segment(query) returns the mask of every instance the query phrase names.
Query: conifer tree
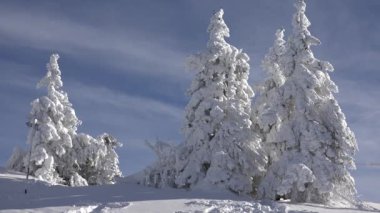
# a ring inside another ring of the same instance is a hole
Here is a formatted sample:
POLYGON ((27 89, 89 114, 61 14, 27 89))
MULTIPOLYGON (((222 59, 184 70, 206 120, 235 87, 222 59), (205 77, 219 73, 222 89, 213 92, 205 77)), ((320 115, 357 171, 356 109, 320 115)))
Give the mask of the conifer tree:
POLYGON ((118 157, 114 149, 120 145, 112 136, 105 134, 96 139, 86 134, 78 134, 77 129, 81 122, 77 117, 71 103, 69 101, 67 93, 62 90, 61 72, 58 63, 59 56, 56 53, 50 56, 50 61, 47 65, 47 75, 38 83, 37 87, 47 87, 47 95, 36 99, 31 103, 32 107, 27 124, 30 128, 27 141, 30 146, 30 151, 27 153, 16 149, 9 162, 8 168, 20 171, 26 172, 52 184, 56 184, 60 183, 72 186, 81 186, 91 184, 96 184, 113 183, 114 178, 121 175, 118 165, 118 157))
POLYGON ((280 128, 282 119, 287 113, 282 97, 282 86, 285 82, 285 78, 283 72, 283 58, 286 48, 286 43, 284 39, 284 29, 280 29, 276 31, 276 38, 273 45, 269 50, 262 62, 262 69, 267 72, 267 77, 263 83, 257 87, 258 96, 254 103, 253 110, 253 123, 256 125, 255 128, 261 135, 263 146, 268 154, 268 162, 269 164, 277 159, 279 153, 276 153, 282 144, 275 143, 275 141, 271 138, 276 136, 277 132, 280 128))
POLYGON ((61 78, 61 73, 57 61, 59 57, 56 53, 50 57, 50 63, 47 64, 48 71, 45 77, 38 83, 37 87, 47 87, 48 95, 37 99, 32 102, 32 109, 29 116, 29 122, 31 129, 28 138, 28 142, 31 147, 30 165, 31 173, 40 178, 53 183, 57 183, 62 181, 58 173, 64 173, 68 168, 64 162, 66 160, 65 155, 73 146, 73 139, 76 133, 78 125, 81 123, 77 117, 71 103, 69 102, 67 94, 61 90, 63 84, 61 78))
MULTIPOLYGON (((327 203, 338 200, 350 203, 354 202, 356 193, 354 181, 348 170, 355 168, 353 156, 357 148, 355 137, 347 125, 345 118, 334 96, 338 92, 338 88, 330 78, 329 72, 333 71, 333 66, 328 62, 315 59, 310 46, 321 44, 319 40, 310 34, 308 28, 311 24, 305 15, 306 4, 304 0, 295 0, 296 13, 293 18, 293 32, 287 43, 285 52, 280 60, 285 81, 279 90, 281 95, 280 102, 286 109, 286 113, 280 116, 276 125, 276 133, 266 137, 265 143, 274 143, 279 144, 274 152, 279 153, 278 158, 271 162, 266 175, 261 184, 260 195, 265 198, 275 198, 279 196, 289 198, 294 202, 308 202, 327 203)), ((278 108, 272 108, 275 112, 278 108)))
POLYGON ((223 10, 221 9, 212 16, 208 30, 210 38, 205 52, 192 56, 189 64, 198 71, 188 92, 190 100, 186 108, 186 113, 184 129, 185 141, 179 150, 176 162, 176 169, 177 173, 175 182, 178 187, 191 187, 209 185, 219 186, 238 193, 254 193, 255 187, 263 172, 266 159, 261 149, 258 136, 252 131, 251 112, 251 98, 255 95, 247 82, 250 68, 248 63, 249 57, 239 49, 227 43, 225 38, 230 36, 228 28, 223 19, 223 10))

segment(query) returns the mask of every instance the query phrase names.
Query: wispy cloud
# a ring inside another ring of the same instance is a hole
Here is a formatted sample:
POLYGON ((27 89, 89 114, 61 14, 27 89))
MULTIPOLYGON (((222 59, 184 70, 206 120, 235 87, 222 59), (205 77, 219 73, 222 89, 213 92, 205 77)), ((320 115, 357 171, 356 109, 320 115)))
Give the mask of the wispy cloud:
POLYGON ((158 35, 155 40, 149 39, 144 33, 137 31, 130 26, 124 26, 128 30, 123 30, 119 28, 96 27, 89 25, 74 22, 57 14, 50 14, 45 11, 27 10, 20 7, 10 9, 2 6, 0 9, 0 34, 7 39, 0 40, 5 45, 11 41, 12 45, 37 49, 52 51, 56 51, 77 57, 86 58, 92 60, 97 59, 119 70, 123 70, 127 67, 142 72, 148 72, 154 74, 160 74, 173 75, 177 77, 184 76, 183 71, 183 61, 186 54, 176 49, 174 44, 163 38, 158 35))
POLYGON ((76 99, 80 99, 82 103, 86 103, 93 106, 100 105, 106 105, 110 107, 119 109, 131 114, 135 114, 137 113, 147 117, 154 115, 166 117, 170 119, 181 119, 181 117, 183 110, 179 108, 152 98, 148 98, 129 95, 127 93, 123 93, 116 91, 111 90, 105 87, 100 86, 96 87, 85 85, 78 82, 74 82, 69 85, 72 91, 72 96, 76 98, 76 99))
POLYGON ((68 89, 69 96, 74 105, 78 117, 84 121, 79 131, 89 133, 95 136, 103 132, 108 132, 120 140, 124 145, 119 151, 122 169, 128 173, 140 170, 146 166, 154 160, 155 156, 145 145, 146 140, 152 141, 158 138, 171 141, 179 142, 182 136, 180 131, 182 120, 183 109, 150 97, 140 97, 102 87, 98 87, 86 85, 79 82, 67 82, 66 85, 68 89), (137 165, 136 161, 140 162, 137 165))
MULTIPOLYGON (((33 70, 31 66, 22 64, 4 60, 0 59, 1 75, 0 82, 0 86, 2 86, 5 88, 31 89, 34 88, 38 80, 39 79, 35 76, 31 75, 28 71, 33 70)), ((5 89, 4 92, 6 92, 5 89)), ((6 95, 8 94, 3 94, 6 95)))
POLYGON ((337 97, 348 120, 348 124, 354 132, 356 136, 359 149, 359 153, 357 157, 358 163, 372 162, 376 162, 380 160, 377 156, 380 151, 379 141, 380 135, 378 128, 380 124, 379 116, 380 118, 380 98, 380 91, 378 90, 376 85, 369 84, 363 85, 361 81, 345 80, 339 80, 339 88, 341 92, 337 96, 337 97))

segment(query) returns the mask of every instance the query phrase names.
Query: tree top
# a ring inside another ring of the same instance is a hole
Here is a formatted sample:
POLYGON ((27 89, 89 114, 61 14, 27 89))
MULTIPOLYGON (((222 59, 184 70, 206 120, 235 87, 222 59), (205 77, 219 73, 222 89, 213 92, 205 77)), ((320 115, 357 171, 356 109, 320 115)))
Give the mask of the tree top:
POLYGON ((61 72, 59 68, 58 62, 59 56, 58 54, 53 54, 50 56, 50 60, 49 63, 45 66, 47 66, 47 72, 45 76, 37 85, 38 88, 43 87, 52 87, 56 89, 61 88, 63 85, 63 83, 61 79, 61 72))
POLYGON ((210 40, 209 44, 213 44, 215 41, 218 42, 225 42, 224 37, 228 37, 230 36, 229 31, 229 29, 225 23, 223 19, 224 12, 223 9, 221 9, 215 13, 211 18, 210 23, 208 27, 208 31, 210 35, 210 40))

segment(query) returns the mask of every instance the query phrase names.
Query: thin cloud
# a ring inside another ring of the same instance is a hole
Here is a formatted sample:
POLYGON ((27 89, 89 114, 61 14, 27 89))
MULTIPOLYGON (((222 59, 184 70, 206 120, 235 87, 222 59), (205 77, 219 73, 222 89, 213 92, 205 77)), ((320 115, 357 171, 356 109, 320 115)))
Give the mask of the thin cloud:
POLYGON ((121 109, 127 112, 146 114, 151 115, 151 114, 158 115, 175 119, 181 119, 182 109, 154 99, 128 95, 128 94, 115 91, 108 89, 109 88, 99 86, 99 87, 88 86, 78 82, 75 82, 68 86, 74 91, 71 96, 75 97, 83 102, 91 103, 92 104, 107 105, 111 107, 121 109))
POLYGON ((338 100, 342 107, 342 109, 348 120, 348 125, 355 133, 359 148, 359 152, 357 156, 358 163, 371 162, 376 162, 380 161, 376 154, 380 152, 380 148, 378 144, 378 139, 380 138, 380 134, 377 127, 380 126, 380 122, 378 118, 380 117, 380 110, 378 106, 380 105, 380 99, 375 97, 380 97, 380 91, 376 89, 376 85, 363 85, 359 82, 351 80, 339 80, 339 88, 341 91, 338 95, 338 100), (366 92, 363 92, 364 88, 366 92))
POLYGON ((127 67, 143 72, 159 73, 179 77, 183 76, 183 61, 186 54, 177 50, 166 40, 158 38, 155 40, 145 38, 144 33, 139 32, 132 29, 125 31, 118 29, 108 29, 96 28, 90 25, 80 24, 58 16, 31 10, 31 11, 20 8, 12 8, 0 7, 0 34, 7 39, 0 41, 5 45, 12 40, 12 45, 50 51, 57 51, 79 57, 91 59, 101 59, 102 63, 106 63, 119 69, 127 67), (161 42, 165 40, 165 47, 161 42))

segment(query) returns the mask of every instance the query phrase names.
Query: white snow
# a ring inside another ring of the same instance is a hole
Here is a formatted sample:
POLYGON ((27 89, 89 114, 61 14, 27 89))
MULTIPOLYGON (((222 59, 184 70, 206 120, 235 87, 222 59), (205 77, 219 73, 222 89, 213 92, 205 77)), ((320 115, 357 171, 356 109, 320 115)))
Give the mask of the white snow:
POLYGON ((0 168, 0 212, 46 212, 50 213, 59 212, 75 213, 104 212, 145 212, 143 213, 153 212, 157 213, 164 212, 176 212, 180 213, 199 212, 210 212, 214 213, 225 212, 334 212, 338 213, 349 212, 374 212, 380 210, 380 204, 376 203, 366 203, 367 209, 363 210, 355 209, 333 208, 321 205, 311 204, 291 204, 285 201, 277 203, 273 202, 261 202, 255 201, 247 196, 239 196, 224 190, 204 190, 198 189, 189 191, 181 189, 177 189, 163 188, 159 189, 136 184, 132 176, 127 178, 119 179, 118 183, 111 185, 88 186, 82 187, 71 187, 60 185, 51 186, 45 182, 31 178, 28 183, 25 180, 25 174, 21 173, 8 171, 0 168), (24 192, 26 187, 28 191, 27 195, 24 192))

